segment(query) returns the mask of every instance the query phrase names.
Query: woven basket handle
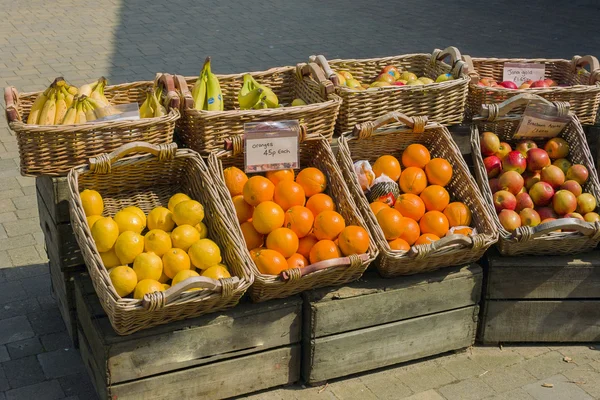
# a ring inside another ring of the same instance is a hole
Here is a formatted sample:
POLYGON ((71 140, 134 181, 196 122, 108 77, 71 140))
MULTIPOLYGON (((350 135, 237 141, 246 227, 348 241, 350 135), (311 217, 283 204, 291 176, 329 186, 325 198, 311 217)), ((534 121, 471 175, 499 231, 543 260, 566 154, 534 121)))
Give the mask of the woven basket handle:
POLYGON ((527 241, 559 229, 564 230, 571 230, 579 232, 586 236, 595 237, 600 236, 600 222, 591 223, 574 218, 564 218, 558 220, 546 222, 535 227, 522 226, 513 231, 512 237, 518 241, 527 241))
POLYGON ((456 78, 460 77, 460 75, 466 67, 467 64, 462 60, 461 53, 457 48, 453 46, 449 46, 443 50, 437 49, 433 50, 431 57, 431 62, 434 66, 437 61, 442 61, 448 57, 450 57, 452 70, 452 75, 456 78))
POLYGON ((451 234, 429 244, 412 246, 407 254, 411 257, 416 258, 422 258, 442 248, 453 245, 459 245, 463 248, 479 248, 483 245, 483 241, 475 239, 473 238, 478 238, 479 235, 472 237, 460 234, 451 234))
POLYGON ((598 82, 600 82, 600 63, 596 57, 589 55, 581 57, 579 56, 573 56, 572 63, 576 71, 580 68, 584 68, 585 66, 589 66, 590 73, 590 77, 589 84, 594 85, 598 82))
POLYGON ((131 142, 121 146, 112 152, 100 154, 99 156, 90 158, 89 161, 90 172, 105 174, 110 172, 112 164, 129 154, 134 153, 149 153, 155 156, 160 160, 173 159, 177 150, 177 144, 173 142, 169 144, 161 144, 157 145, 145 142, 131 142))
POLYGON ((471 80, 470 84, 477 84, 480 78, 478 73, 474 66, 474 64, 471 56, 467 55, 462 55, 462 60, 466 63, 465 67, 466 71, 465 71, 469 76, 471 80))
POLYGON ((314 272, 334 267, 349 266, 357 266, 368 260, 369 258, 368 254, 363 254, 359 255, 352 255, 348 257, 344 257, 321 261, 302 268, 295 268, 282 271, 279 276, 284 281, 296 281, 300 279, 304 276, 314 272))
MULTIPOLYGON (((244 135, 238 134, 239 135, 234 135, 224 139, 224 150, 228 151, 232 151, 232 155, 235 156, 244 153, 244 135)), ((300 143, 304 142, 306 138, 308 129, 308 125, 303 123, 304 124, 299 124, 298 141, 300 143)))
POLYGON ((157 85, 161 85, 166 91, 166 96, 167 104, 168 108, 173 109, 180 109, 180 99, 177 93, 176 88, 174 81, 174 76, 169 74, 163 73, 165 74, 158 74, 155 80, 157 85))
POLYGON ((369 138, 373 133, 375 131, 389 124, 399 122, 412 129, 414 133, 423 133, 427 122, 427 116, 422 116, 410 117, 398 111, 392 111, 380 117, 374 121, 369 121, 362 123, 356 124, 353 130, 352 135, 361 139, 369 138))
POLYGON ((5 110, 7 121, 8 123, 17 122, 21 119, 17 108, 18 102, 18 92, 16 88, 11 86, 7 86, 9 87, 5 87, 4 94, 4 98, 6 106, 6 110, 5 110))
POLYGON ((328 80, 332 82, 335 87, 339 86, 339 80, 337 75, 331 68, 325 56, 323 55, 311 55, 309 58, 309 63, 315 63, 321 68, 328 80))
POLYGON ((497 103, 483 104, 480 112, 480 116, 489 121, 494 121, 497 117, 501 117, 505 116, 514 109, 525 105, 532 101, 535 102, 557 107, 559 111, 559 115, 566 115, 569 111, 569 103, 563 102, 551 102, 540 96, 530 93, 522 93, 508 99, 501 103, 495 104, 497 103))
POLYGON ((329 95, 335 92, 335 87, 333 83, 329 80, 328 80, 320 66, 316 63, 309 62, 308 64, 303 63, 297 64, 296 69, 297 75, 301 78, 305 76, 311 76, 315 81, 319 83, 319 87, 321 96, 325 99, 327 99, 329 95))
POLYGON ((181 103, 184 109, 192 109, 194 105, 194 100, 190 91, 189 90, 188 85, 184 77, 180 75, 175 75, 173 79, 174 79, 174 83, 176 88, 179 92, 181 97, 181 103))
POLYGON ((164 291, 150 293, 145 295, 141 303, 145 309, 150 311, 160 309, 180 298, 182 293, 194 289, 208 290, 215 293, 221 293, 221 296, 226 298, 231 297, 239 282, 239 277, 226 278, 217 280, 210 278, 201 276, 199 277, 192 277, 187 279, 182 282, 175 285, 164 291))

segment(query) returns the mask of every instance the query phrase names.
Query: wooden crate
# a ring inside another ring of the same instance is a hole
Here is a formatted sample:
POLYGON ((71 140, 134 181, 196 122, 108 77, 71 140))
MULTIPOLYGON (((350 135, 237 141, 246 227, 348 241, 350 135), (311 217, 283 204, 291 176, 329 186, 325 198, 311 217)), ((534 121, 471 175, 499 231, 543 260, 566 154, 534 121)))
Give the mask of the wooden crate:
POLYGON ((384 280, 371 270, 358 281, 342 287, 318 289, 304 293, 302 376, 308 384, 318 384, 330 379, 425 357, 471 346, 474 342, 483 271, 478 265, 465 267, 446 268, 430 273, 384 280))
POLYGON ((591 342, 600 340, 600 252, 596 251, 572 256, 552 256, 546 257, 534 256, 502 257, 495 249, 487 255, 485 294, 478 339, 485 344, 493 344, 511 342, 591 342))
POLYGON ((231 397, 297 381, 300 374, 300 346, 302 301, 299 296, 257 304, 253 304, 246 301, 227 311, 176 322, 142 331, 126 336, 118 336, 114 331, 95 294, 89 277, 83 272, 75 277, 75 287, 81 354, 96 389, 101 399, 213 399, 231 397))

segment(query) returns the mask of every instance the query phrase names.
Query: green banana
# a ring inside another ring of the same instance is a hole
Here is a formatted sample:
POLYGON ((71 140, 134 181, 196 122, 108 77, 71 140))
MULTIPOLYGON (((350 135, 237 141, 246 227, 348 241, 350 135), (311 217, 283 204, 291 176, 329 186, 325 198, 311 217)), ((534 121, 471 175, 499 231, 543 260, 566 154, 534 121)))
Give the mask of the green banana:
POLYGON ((240 107, 240 109, 245 110, 251 109, 258 102, 259 102, 264 92, 262 88, 257 88, 242 96, 241 93, 238 96, 238 100, 240 107))
POLYGON ((267 96, 263 96, 261 99, 260 97, 260 101, 255 104, 252 108, 255 109, 264 109, 269 108, 266 102, 267 96))
POLYGON ((243 77, 243 84, 238 95, 238 98, 246 95, 254 89, 252 82, 251 75, 246 73, 243 77))
POLYGON ((208 111, 223 111, 223 98, 220 86, 217 76, 211 72, 210 61, 210 57, 207 57, 207 68, 206 75, 207 85, 206 83, 207 91, 207 98, 206 102, 208 111))
POLYGON ((267 97, 265 101, 267 104, 269 108, 277 108, 279 105, 278 97, 276 95, 270 88, 264 85, 258 83, 251 75, 247 74, 249 77, 254 88, 259 88, 263 89, 264 93, 267 97))

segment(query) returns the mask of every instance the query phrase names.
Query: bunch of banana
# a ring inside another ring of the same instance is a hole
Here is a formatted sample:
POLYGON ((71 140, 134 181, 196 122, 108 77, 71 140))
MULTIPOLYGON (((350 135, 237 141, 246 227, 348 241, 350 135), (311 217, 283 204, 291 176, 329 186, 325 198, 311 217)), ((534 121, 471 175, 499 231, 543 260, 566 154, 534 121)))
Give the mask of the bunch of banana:
POLYGON ((162 86, 156 85, 152 88, 147 88, 146 99, 142 104, 139 109, 140 118, 147 118, 160 117, 166 115, 167 113, 166 107, 162 104, 160 100, 162 97, 162 86))
POLYGON ((280 107, 278 99, 274 92, 268 87, 259 83, 249 74, 245 74, 243 77, 243 85, 238 95, 238 100, 241 110, 255 109, 276 108, 280 107))
POLYGON ((107 106, 102 102, 95 99, 91 96, 81 95, 77 95, 71 105, 67 110, 60 124, 62 125, 79 124, 93 121, 97 119, 112 115, 119 112, 113 110, 111 106, 107 106))
POLYGON ((65 114, 68 107, 73 103, 74 97, 78 92, 77 88, 68 84, 62 77, 58 77, 53 82, 44 92, 37 97, 32 106, 27 119, 27 124, 50 125, 55 125, 61 122, 65 114))
POLYGON ((217 111, 224 111, 224 104, 223 97, 218 79, 211 71, 210 63, 211 59, 207 56, 202 70, 192 89, 192 96, 194 100, 194 108, 198 110, 217 111))

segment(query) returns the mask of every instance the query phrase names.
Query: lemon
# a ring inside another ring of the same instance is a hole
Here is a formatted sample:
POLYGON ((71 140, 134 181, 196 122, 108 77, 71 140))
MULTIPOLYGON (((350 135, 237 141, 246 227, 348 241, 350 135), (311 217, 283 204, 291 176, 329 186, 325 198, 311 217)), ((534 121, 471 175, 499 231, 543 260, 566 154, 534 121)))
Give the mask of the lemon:
POLYGON ((174 228, 175 224, 173 220, 173 214, 167 208, 163 207, 156 207, 148 214, 147 221, 147 225, 150 230, 156 229, 160 229, 166 232, 170 232, 174 228))
POLYGON ((116 254, 114 248, 111 248, 109 251, 100 253, 100 256, 105 267, 108 269, 122 265, 122 264, 116 254))
POLYGON ((109 276, 112 283, 116 291, 119 296, 124 297, 132 293, 136 287, 137 283, 137 277, 135 271, 131 268, 127 266, 119 266, 112 268, 109 272, 109 276))
MULTIPOLYGON (((178 272, 176 276, 173 278, 172 283, 171 285, 174 286, 178 283, 182 282, 191 277, 196 277, 200 276, 198 273, 192 270, 185 270, 178 272)), ((197 289, 190 289, 193 290, 199 290, 197 289)))
POLYGON ((116 222, 110 217, 102 217, 95 222, 92 228, 91 233, 94 240, 97 248, 99 252, 106 252, 112 248, 119 235, 119 228, 116 222))
POLYGON ((183 193, 178 193, 170 197, 168 204, 168 209, 172 212, 177 204, 183 201, 190 200, 192 199, 187 195, 183 193))
POLYGON ((218 279, 231 277, 231 276, 228 270, 221 264, 210 267, 202 272, 201 276, 207 277, 218 280, 218 279))
POLYGON ((163 288, 163 292, 164 291, 170 288, 171 286, 168 284, 164 283, 162 284, 163 288))
POLYGON ((93 190, 85 189, 80 194, 82 204, 86 216, 101 215, 104 209, 104 205, 103 200, 101 196, 97 191, 93 190))
POLYGON ((204 209, 202 205, 198 202, 194 200, 184 200, 176 205, 173 212, 173 220, 178 226, 186 224, 191 225, 192 227, 196 225, 202 221, 204 217, 204 209))
POLYGON ((190 259, 187 253, 181 249, 173 248, 168 251, 164 254, 162 258, 163 264, 163 271, 165 275, 169 278, 174 278, 177 273, 183 270, 190 270, 190 259))
POLYGON ((151 279, 159 281, 162 275, 163 270, 163 266, 162 259, 157 255, 153 253, 141 253, 135 257, 133 264, 133 268, 138 278, 138 281, 145 279, 151 279))
POLYGON ((161 257, 172 247, 172 243, 170 235, 164 231, 160 229, 154 229, 146 233, 144 242, 145 244, 145 252, 152 252, 161 257))
POLYGON ((125 208, 121 211, 128 211, 136 213, 142 220, 143 225, 146 226, 147 221, 146 220, 146 216, 144 212, 139 207, 135 206, 129 206, 125 208))
MULTIPOLYGON (((164 272, 164 261, 163 263, 163 270, 159 279, 158 280, 159 282, 163 284, 168 283, 168 282, 171 278, 168 277, 164 272)), ((161 260, 162 262, 162 259, 161 260)))
POLYGON ((155 280, 151 279, 144 279, 139 281, 135 287, 134 296, 135 299, 143 299, 144 295, 158 291, 162 291, 163 287, 161 283, 155 280))
POLYGON ((180 225, 174 229, 171 233, 171 238, 173 247, 181 249, 187 251, 192 244, 201 239, 199 231, 190 225, 180 225))
POLYGON ((142 232, 145 227, 142 220, 136 212, 122 210, 117 212, 113 218, 119 227, 119 232, 122 233, 126 231, 132 231, 139 234, 142 232))
POLYGON ((200 239, 203 239, 208 237, 208 229, 206 225, 202 222, 199 222, 195 227, 197 231, 198 231, 200 235, 200 239))
POLYGON ((222 259, 220 249, 216 243, 209 239, 201 239, 193 244, 188 251, 192 264, 199 269, 204 270, 220 263, 222 259))
POLYGON ((120 260, 124 264, 129 264, 133 262, 137 255, 143 252, 144 248, 144 237, 139 234, 132 231, 126 231, 119 235, 115 243, 115 250, 116 254, 120 260))
POLYGON ((90 229, 92 228, 95 222, 102 218, 102 216, 98 215, 94 215, 92 216, 86 217, 87 222, 90 229))

